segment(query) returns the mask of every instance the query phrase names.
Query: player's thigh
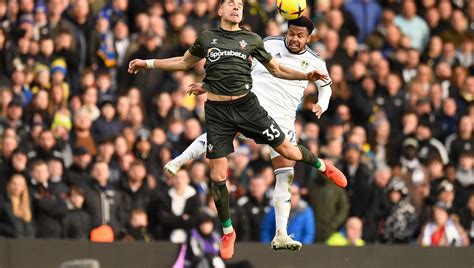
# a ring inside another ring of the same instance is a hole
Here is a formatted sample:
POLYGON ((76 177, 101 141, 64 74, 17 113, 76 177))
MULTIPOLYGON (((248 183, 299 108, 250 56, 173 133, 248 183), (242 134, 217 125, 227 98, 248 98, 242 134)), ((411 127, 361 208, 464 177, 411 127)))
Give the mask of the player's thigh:
POLYGON ((283 143, 285 136, 283 132, 276 122, 268 114, 265 109, 260 106, 256 97, 251 99, 244 105, 239 106, 237 110, 238 116, 237 115, 238 120, 237 125, 241 133, 248 138, 252 139, 257 143, 270 145, 271 147, 275 147, 283 143))
POLYGON ((229 113, 231 112, 226 107, 206 104, 205 108, 207 137, 207 141, 206 154, 207 158, 212 159, 216 159, 228 156, 230 154, 234 151, 233 143, 233 139, 236 133, 236 129, 235 125, 231 122, 229 113))

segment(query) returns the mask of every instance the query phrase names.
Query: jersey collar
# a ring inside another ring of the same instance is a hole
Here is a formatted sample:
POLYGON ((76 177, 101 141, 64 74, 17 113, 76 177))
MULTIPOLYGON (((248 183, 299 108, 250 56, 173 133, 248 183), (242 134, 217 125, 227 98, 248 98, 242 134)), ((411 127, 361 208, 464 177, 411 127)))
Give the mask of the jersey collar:
POLYGON ((227 33, 234 33, 243 31, 245 29, 240 28, 239 30, 235 31, 229 31, 224 29, 220 26, 218 26, 219 31, 221 31, 227 33))
POLYGON ((287 49, 289 53, 293 54, 298 55, 304 54, 307 50, 307 46, 305 45, 304 49, 301 51, 297 53, 292 52, 288 47, 287 45, 286 38, 286 36, 283 41, 284 41, 285 48, 287 49))

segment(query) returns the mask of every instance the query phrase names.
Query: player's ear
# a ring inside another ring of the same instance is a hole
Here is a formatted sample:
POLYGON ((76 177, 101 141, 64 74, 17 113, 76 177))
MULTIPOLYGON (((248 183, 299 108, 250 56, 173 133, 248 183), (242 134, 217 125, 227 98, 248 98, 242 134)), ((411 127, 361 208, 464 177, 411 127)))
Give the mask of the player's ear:
POLYGON ((221 17, 223 13, 222 6, 221 4, 218 9, 218 16, 221 17))

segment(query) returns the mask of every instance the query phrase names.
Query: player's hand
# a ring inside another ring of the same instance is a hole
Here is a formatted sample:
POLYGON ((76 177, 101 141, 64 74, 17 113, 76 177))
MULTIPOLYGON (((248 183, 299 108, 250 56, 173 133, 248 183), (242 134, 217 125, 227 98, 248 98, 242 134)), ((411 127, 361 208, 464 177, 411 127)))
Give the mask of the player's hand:
POLYGON ((203 84, 201 83, 194 83, 190 85, 186 91, 187 94, 190 95, 194 95, 196 96, 201 95, 207 92, 203 87, 203 84))
POLYGON ((312 108, 312 112, 316 115, 319 120, 322 114, 323 113, 322 108, 319 104, 314 104, 312 108))
POLYGON ((307 73, 307 79, 308 81, 325 80, 329 79, 329 77, 327 73, 318 70, 314 70, 311 72, 307 73))
POLYGON ((141 70, 146 68, 146 65, 145 60, 137 59, 130 61, 128 69, 128 72, 131 74, 136 74, 141 70))

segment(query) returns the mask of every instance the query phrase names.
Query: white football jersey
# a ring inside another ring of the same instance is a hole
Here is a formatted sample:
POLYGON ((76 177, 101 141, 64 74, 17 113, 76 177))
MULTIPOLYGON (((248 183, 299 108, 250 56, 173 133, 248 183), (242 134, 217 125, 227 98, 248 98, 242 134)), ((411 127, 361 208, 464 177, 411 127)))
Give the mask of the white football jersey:
MULTIPOLYGON (((296 111, 303 98, 304 94, 309 82, 306 80, 287 80, 274 77, 261 63, 254 59, 253 62, 252 72, 253 86, 252 90, 257 96, 261 106, 265 108, 271 117, 278 121, 289 122, 293 125, 296 118, 296 111)), ((291 53, 286 46, 285 37, 281 36, 275 37, 268 37, 264 39, 264 45, 266 50, 281 64, 305 73, 316 70, 328 73, 324 60, 315 52, 307 47, 303 51, 298 54, 291 53)), ((317 80, 316 84, 319 88, 332 85, 332 80, 317 80)))

